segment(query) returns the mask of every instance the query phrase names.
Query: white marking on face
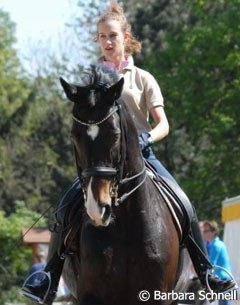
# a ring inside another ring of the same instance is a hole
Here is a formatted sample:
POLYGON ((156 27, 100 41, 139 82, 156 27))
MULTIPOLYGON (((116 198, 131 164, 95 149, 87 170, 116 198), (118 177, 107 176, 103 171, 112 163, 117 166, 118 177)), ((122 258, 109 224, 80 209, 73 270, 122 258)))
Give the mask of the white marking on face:
POLYGON ((87 130, 88 137, 89 135, 94 142, 95 139, 98 135, 99 131, 99 127, 96 125, 90 125, 87 130))
POLYGON ((86 192, 87 197, 85 205, 87 212, 87 213, 92 220, 97 224, 95 225, 102 225, 102 221, 100 211, 98 204, 95 199, 92 190, 92 179, 94 178, 91 178, 86 192))

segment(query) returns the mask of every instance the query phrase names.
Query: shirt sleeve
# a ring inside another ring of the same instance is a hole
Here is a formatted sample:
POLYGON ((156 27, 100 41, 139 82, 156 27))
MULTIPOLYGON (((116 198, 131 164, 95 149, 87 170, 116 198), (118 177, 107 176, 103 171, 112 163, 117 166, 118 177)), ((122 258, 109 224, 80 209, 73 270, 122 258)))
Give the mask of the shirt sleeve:
POLYGON ((146 102, 146 103, 148 110, 149 110, 154 107, 160 106, 164 106, 164 101, 160 87, 157 82, 156 80, 150 73, 146 72, 144 82, 145 82, 144 87, 144 91, 146 102))

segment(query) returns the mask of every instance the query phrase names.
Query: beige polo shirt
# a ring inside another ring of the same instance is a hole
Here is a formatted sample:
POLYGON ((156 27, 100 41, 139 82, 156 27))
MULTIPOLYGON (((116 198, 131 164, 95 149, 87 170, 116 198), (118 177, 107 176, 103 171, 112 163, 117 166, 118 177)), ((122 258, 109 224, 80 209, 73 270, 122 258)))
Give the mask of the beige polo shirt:
POLYGON ((152 129, 149 123, 149 112, 153 107, 164 106, 164 102, 162 94, 159 86, 154 77, 150 73, 135 66, 134 65, 133 58, 129 56, 127 66, 123 68, 122 72, 119 74, 124 76, 124 86, 122 94, 123 101, 128 105, 131 115, 136 125, 139 134, 145 131, 149 131, 152 129))

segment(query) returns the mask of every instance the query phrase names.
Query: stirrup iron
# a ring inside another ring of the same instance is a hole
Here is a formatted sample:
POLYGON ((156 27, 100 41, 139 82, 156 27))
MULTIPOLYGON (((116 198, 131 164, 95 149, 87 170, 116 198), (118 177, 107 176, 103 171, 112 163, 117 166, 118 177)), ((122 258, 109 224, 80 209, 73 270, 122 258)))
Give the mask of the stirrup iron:
POLYGON ((235 286, 235 287, 229 289, 223 292, 224 293, 226 293, 232 290, 233 289, 238 289, 238 287, 237 283, 234 278, 232 274, 225 268, 217 265, 213 265, 211 269, 207 269, 206 275, 205 278, 206 285, 208 290, 211 292, 212 290, 209 284, 209 275, 213 274, 214 276, 214 271, 218 269, 219 269, 225 272, 229 277, 233 282, 234 280, 235 286))
POLYGON ((26 296, 34 300, 40 304, 44 304, 47 297, 49 293, 51 285, 51 276, 50 272, 47 272, 43 270, 41 271, 37 271, 28 276, 24 282, 22 286, 22 290, 20 292, 21 294, 26 296), (31 278, 35 276, 37 274, 42 274, 46 276, 48 280, 48 287, 44 296, 42 299, 29 293, 23 289, 31 278))

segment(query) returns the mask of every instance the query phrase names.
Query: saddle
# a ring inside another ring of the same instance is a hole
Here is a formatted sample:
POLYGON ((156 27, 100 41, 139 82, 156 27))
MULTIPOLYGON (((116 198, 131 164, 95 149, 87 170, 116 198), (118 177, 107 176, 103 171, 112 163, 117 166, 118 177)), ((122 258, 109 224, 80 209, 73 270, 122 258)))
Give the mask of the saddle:
POLYGON ((161 195, 172 216, 174 222, 179 236, 179 240, 183 243, 186 236, 188 236, 189 230, 190 230, 191 222, 194 216, 194 209, 191 203, 186 195, 180 187, 175 183, 169 179, 165 177, 159 175, 152 166, 144 159, 148 175, 151 179, 154 184, 161 195))

